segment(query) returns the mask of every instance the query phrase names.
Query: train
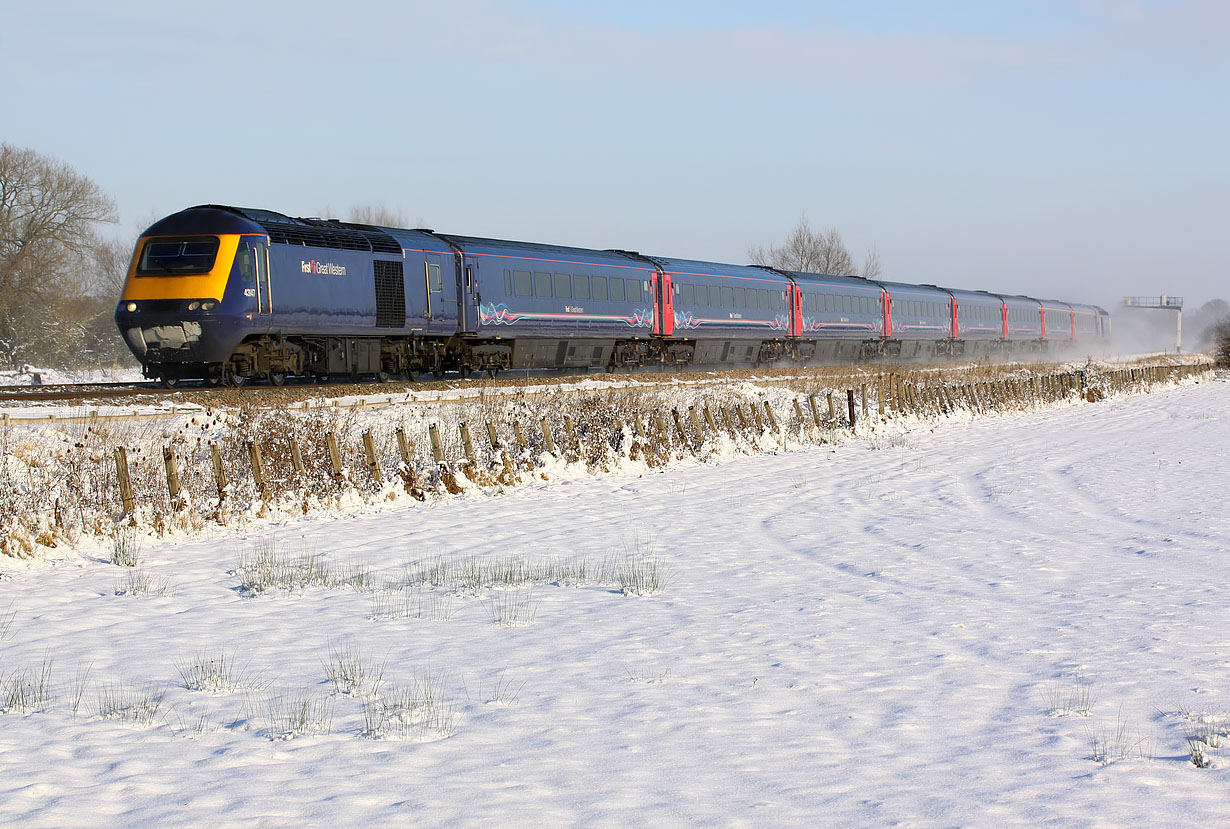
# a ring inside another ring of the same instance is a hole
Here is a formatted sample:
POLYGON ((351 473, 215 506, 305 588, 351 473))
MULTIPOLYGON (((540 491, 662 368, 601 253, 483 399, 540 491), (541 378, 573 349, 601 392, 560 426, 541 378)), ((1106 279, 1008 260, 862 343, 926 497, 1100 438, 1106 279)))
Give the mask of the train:
POLYGON ((646 366, 719 367, 955 358, 974 359, 1095 349, 1110 336, 1110 316, 1098 306, 979 291, 664 257, 617 249, 600 250, 483 238, 313 218, 294 218, 268 210, 202 204, 160 219, 140 234, 114 317, 119 330, 147 377, 171 386, 187 379, 237 386, 257 379, 279 386, 289 377, 351 379, 486 374, 512 369, 620 370, 646 366))

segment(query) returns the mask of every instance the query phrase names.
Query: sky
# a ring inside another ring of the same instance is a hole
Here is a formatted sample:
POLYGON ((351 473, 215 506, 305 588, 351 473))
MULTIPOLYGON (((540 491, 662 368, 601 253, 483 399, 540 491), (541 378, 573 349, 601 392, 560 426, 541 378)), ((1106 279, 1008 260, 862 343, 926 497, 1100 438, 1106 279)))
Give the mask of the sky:
POLYGON ((0 42, 0 140, 59 158, 98 183, 115 200, 121 221, 110 232, 127 239, 159 217, 199 203, 237 204, 299 215, 342 216, 358 205, 382 205, 439 231, 743 263, 750 245, 778 242, 803 216, 815 227, 837 227, 856 257, 876 248, 886 278, 1114 305, 1125 295, 1178 295, 1191 305, 1230 294, 1224 208, 1229 187, 1230 4, 1219 0, 880 0, 873 2, 724 2, 632 0, 603 4, 564 0, 214 2, 206 5, 122 0, 106 3, 49 0, 6 9, 0 42))

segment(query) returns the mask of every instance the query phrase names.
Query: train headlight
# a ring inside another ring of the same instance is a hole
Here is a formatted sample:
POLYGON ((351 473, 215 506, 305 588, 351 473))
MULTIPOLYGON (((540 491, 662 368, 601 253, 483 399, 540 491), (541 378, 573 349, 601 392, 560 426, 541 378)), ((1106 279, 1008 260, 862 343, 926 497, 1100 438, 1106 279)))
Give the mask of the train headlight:
POLYGON ((202 302, 201 306, 202 310, 209 311, 214 309, 217 305, 216 301, 209 300, 202 302))
POLYGON ((189 311, 196 311, 200 309, 201 305, 200 301, 192 301, 187 306, 189 311))
POLYGON ((137 309, 137 303, 133 302, 128 302, 125 307, 128 312, 135 312, 137 309))

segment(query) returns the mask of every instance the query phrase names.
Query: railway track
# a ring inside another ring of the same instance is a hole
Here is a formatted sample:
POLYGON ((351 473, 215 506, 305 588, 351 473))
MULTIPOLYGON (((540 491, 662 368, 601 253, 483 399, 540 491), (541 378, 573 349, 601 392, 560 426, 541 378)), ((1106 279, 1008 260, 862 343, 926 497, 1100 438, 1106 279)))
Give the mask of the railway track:
MULTIPOLYGON (((27 387, 0 387, 0 409, 5 409, 4 421, 86 419, 77 413, 83 411, 96 418, 101 407, 146 408, 144 417, 159 416, 148 409, 259 407, 313 408, 337 404, 336 398, 359 398, 344 405, 365 407, 404 403, 430 403, 473 394, 528 395, 588 392, 608 385, 646 387, 681 383, 714 384, 752 380, 759 383, 802 379, 849 378, 887 373, 968 371, 974 363, 947 363, 872 364, 745 369, 646 371, 624 374, 546 371, 509 373, 494 379, 486 378, 375 382, 335 382, 320 384, 307 380, 291 380, 282 386, 255 384, 236 388, 189 384, 167 389, 152 381, 117 383, 68 384, 27 387), (64 406, 75 411, 55 416, 39 411, 64 406), (582 380, 593 380, 593 384, 577 385, 582 380)), ((990 375, 1022 368, 1023 364, 978 365, 978 369, 990 375)), ((1045 364, 1028 365, 1034 371, 1045 364)))
POLYGON ((478 394, 538 396, 544 394, 587 393, 606 385, 615 388, 632 385, 640 388, 676 384, 718 384, 748 379, 785 381, 801 377, 848 376, 895 369, 887 366, 857 367, 843 366, 801 368, 669 371, 645 371, 626 374, 583 372, 521 372, 488 378, 350 383, 287 382, 283 387, 257 384, 234 388, 193 384, 167 389, 154 382, 70 384, 32 387, 0 387, 0 414, 5 424, 56 421, 85 421, 93 419, 143 419, 167 416, 189 408, 279 407, 307 409, 339 404, 338 398, 353 398, 341 405, 366 408, 402 403, 431 403, 478 394), (104 408, 132 409, 131 413, 101 413, 104 408), (54 408, 70 408, 69 412, 52 413, 54 408), (602 384, 579 383, 588 379, 602 384))
MULTIPOLYGON (((212 386, 202 382, 187 382, 168 389, 155 381, 0 387, 0 407, 32 404, 75 405, 162 402, 190 402, 208 405, 231 405, 239 402, 274 401, 373 395, 380 396, 453 391, 461 389, 527 387, 573 381, 587 377, 616 382, 630 380, 651 383, 690 378, 736 375, 741 371, 672 370, 609 374, 604 372, 547 370, 507 372, 493 379, 475 375, 469 379, 459 378, 432 380, 391 380, 383 383, 346 381, 319 383, 306 379, 291 379, 281 386, 254 383, 240 387, 212 386)), ((810 369, 779 369, 766 371, 789 371, 793 374, 810 369)))

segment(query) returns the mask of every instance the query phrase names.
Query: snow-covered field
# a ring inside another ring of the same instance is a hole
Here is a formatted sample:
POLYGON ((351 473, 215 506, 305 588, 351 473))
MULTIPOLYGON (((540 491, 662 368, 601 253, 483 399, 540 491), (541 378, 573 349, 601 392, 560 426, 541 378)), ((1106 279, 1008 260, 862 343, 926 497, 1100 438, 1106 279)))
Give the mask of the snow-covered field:
POLYGON ((135 570, 114 565, 102 546, 55 561, 0 562, 0 704, 19 709, 0 715, 0 820, 40 825, 229 824, 615 824, 1036 825, 1216 824, 1225 819, 1228 759, 1211 747, 1209 768, 1193 766, 1183 728, 1218 727, 1230 708, 1230 593, 1221 582, 1230 526, 1224 503, 1230 385, 1220 380, 1048 411, 995 415, 827 447, 628 475, 555 480, 491 495, 397 503, 375 514, 281 523, 194 540, 141 541, 148 595, 119 595, 135 570), (254 594, 239 587, 257 568, 238 568, 275 544, 286 555, 316 554, 334 573, 329 585, 254 594), (475 558, 508 570, 513 558, 574 563, 558 582, 504 587, 485 585, 477 569, 442 566, 475 558), (189 691, 181 674, 220 657, 235 659, 229 690, 189 691), (338 694, 328 675, 356 660, 372 675, 351 694, 338 694), (662 592, 624 596, 619 581, 654 569, 666 578, 662 592), (285 737, 295 719, 310 730, 327 732, 285 737))

